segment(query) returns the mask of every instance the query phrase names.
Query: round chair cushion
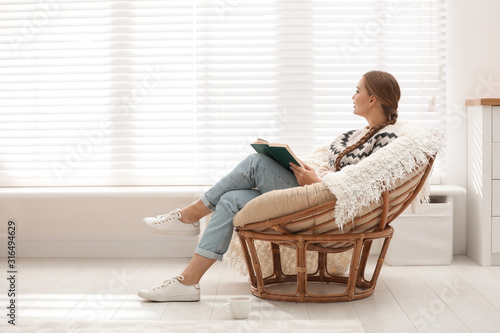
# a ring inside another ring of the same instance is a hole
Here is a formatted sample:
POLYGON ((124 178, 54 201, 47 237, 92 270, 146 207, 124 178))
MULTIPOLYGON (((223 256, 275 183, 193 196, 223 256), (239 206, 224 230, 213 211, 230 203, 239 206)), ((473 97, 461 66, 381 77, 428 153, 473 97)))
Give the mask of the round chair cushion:
POLYGON ((323 182, 303 186, 280 190, 276 190, 265 193, 247 203, 233 218, 233 223, 235 227, 240 227, 250 223, 281 217, 308 209, 330 201, 335 200, 335 197, 323 182))

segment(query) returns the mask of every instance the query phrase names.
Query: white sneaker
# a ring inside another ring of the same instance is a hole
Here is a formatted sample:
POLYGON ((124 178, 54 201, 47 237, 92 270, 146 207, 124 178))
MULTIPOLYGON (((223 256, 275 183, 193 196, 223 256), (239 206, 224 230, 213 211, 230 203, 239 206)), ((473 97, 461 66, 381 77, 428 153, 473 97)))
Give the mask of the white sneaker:
POLYGON ((185 285, 180 282, 184 280, 183 275, 179 275, 169 280, 164 281, 160 286, 147 290, 140 290, 137 295, 148 300, 161 302, 176 301, 200 301, 200 288, 199 284, 189 285, 185 285))
POLYGON ((166 214, 160 215, 153 217, 147 217, 143 219, 143 224, 146 229, 155 233, 160 234, 164 234, 176 236, 197 236, 200 232, 200 225, 199 221, 192 224, 183 223, 180 219, 181 215, 179 212, 180 209, 177 209, 166 214))

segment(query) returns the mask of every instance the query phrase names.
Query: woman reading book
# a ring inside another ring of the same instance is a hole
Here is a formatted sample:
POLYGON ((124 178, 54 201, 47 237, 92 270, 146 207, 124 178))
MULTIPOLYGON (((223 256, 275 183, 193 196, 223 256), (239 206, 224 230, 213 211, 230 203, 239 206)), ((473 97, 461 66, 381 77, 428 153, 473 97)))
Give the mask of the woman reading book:
POLYGON ((340 171, 344 166, 354 164, 386 145, 397 137, 397 129, 395 125, 398 115, 398 104, 400 97, 400 89, 397 81, 391 74, 381 71, 370 71, 362 76, 352 97, 354 105, 353 113, 366 119, 368 126, 341 134, 331 144, 326 154, 313 153, 302 161, 303 167, 291 163, 292 173, 272 159, 262 154, 252 154, 237 165, 234 170, 220 180, 197 201, 188 206, 163 215, 144 218, 143 223, 147 229, 158 234, 175 235, 197 235, 199 231, 199 220, 206 215, 213 213, 200 241, 193 257, 182 273, 149 290, 140 290, 138 296, 153 301, 198 301, 200 297, 199 281, 205 273, 217 260, 221 260, 228 248, 232 237, 233 229, 232 218, 246 203, 260 195, 269 191, 307 185, 319 182, 326 173, 340 171), (315 169, 305 161, 316 166, 315 169))

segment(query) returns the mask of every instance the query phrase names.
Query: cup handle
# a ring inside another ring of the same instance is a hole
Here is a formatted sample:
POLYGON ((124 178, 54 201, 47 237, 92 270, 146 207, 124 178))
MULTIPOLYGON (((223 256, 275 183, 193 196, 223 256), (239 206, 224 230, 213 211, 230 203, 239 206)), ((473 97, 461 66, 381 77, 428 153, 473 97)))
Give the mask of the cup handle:
POLYGON ((232 315, 231 306, 230 308, 230 303, 224 303, 223 306, 224 310, 227 314, 232 315))

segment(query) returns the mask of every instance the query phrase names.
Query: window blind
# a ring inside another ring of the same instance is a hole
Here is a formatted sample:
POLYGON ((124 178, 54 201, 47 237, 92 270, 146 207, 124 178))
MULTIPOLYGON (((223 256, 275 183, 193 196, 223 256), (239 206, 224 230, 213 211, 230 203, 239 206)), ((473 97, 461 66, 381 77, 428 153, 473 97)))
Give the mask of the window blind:
POLYGON ((210 185, 234 167, 240 160, 253 151, 249 144, 258 137, 290 145, 299 155, 307 154, 319 145, 327 144, 344 131, 365 126, 365 120, 352 114, 352 96, 363 73, 375 69, 390 71, 398 80, 402 90, 398 118, 443 128, 446 103, 445 60, 445 29, 446 9, 444 0, 408 1, 212 0, 208 1, 121 0, 111 1, 26 1, 3 1, 0 5, 0 186, 210 185))

